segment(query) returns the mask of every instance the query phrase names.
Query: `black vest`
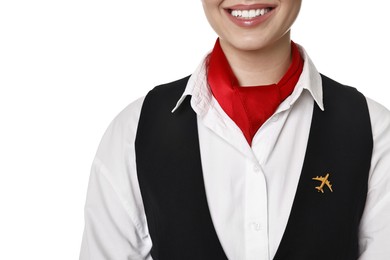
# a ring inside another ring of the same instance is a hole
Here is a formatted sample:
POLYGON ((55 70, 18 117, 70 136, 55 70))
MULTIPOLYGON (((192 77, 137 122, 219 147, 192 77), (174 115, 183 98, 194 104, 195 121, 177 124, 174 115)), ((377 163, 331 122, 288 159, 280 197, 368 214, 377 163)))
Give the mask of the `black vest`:
MULTIPOLYGON (((363 95, 354 89, 340 84, 322 75, 325 111, 322 111, 315 105, 304 163, 287 226, 274 259, 281 260, 356 260, 358 256, 358 236, 360 220, 364 209, 373 143, 370 120, 366 101, 363 95), (323 193, 315 189, 323 182, 312 180, 316 176, 325 177, 326 173, 331 173, 332 193, 324 182, 323 193)), ((140 117, 135 144, 138 177, 149 230, 153 245, 151 253, 154 260, 218 260, 227 259, 215 231, 207 203, 202 172, 196 115, 190 105, 189 96, 174 113, 170 113, 183 92, 189 77, 181 80, 154 88, 145 98, 140 117)))

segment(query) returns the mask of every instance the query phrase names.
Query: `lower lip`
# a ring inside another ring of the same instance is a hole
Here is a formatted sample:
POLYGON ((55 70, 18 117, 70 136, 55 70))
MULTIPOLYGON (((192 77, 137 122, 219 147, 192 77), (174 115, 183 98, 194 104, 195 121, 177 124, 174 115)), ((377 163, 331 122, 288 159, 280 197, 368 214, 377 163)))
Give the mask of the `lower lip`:
POLYGON ((267 13, 261 16, 255 17, 256 18, 247 19, 239 17, 235 17, 230 14, 228 10, 226 10, 226 12, 230 20, 235 24, 240 27, 251 28, 249 27, 254 27, 266 21, 273 13, 275 9, 272 9, 267 13))

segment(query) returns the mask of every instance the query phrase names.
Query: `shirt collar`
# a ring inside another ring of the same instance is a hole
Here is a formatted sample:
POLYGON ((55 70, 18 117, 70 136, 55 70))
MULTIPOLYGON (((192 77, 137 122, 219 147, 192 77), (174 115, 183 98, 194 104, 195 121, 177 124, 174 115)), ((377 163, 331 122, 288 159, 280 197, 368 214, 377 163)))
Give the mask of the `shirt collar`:
MULTIPOLYGON (((298 45, 301 54, 304 61, 304 65, 302 73, 297 85, 299 85, 298 88, 300 87, 309 91, 319 108, 323 111, 325 110, 323 102, 323 96, 322 79, 320 74, 316 68, 314 64, 305 50, 302 46, 298 45)), ((296 102, 297 96, 296 99, 291 101, 296 102)))
POLYGON ((185 89, 182 95, 171 112, 175 112, 182 103, 187 96, 191 96, 191 105, 194 110, 197 114, 203 114, 211 103, 212 97, 212 93, 207 82, 207 62, 209 54, 207 54, 202 60, 200 64, 196 69, 189 79, 185 89))
MULTIPOLYGON (((207 54, 194 72, 190 77, 184 92, 176 104, 172 111, 173 113, 179 107, 187 96, 191 96, 191 106, 198 115, 203 115, 207 110, 211 104, 212 94, 207 82, 207 61, 209 54, 207 54)), ((299 97, 305 88, 309 92, 320 109, 324 111, 322 84, 322 80, 320 75, 312 61, 303 47, 297 44, 300 52, 304 61, 303 70, 295 88, 293 92, 289 98, 285 100, 289 106, 293 105, 299 97)))

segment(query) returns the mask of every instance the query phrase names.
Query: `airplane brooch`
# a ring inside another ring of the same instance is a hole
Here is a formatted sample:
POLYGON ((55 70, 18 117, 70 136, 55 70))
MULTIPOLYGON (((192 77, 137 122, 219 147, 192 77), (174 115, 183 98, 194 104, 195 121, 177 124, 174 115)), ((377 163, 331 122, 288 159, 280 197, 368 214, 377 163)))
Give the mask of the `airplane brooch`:
POLYGON ((332 187, 332 185, 328 179, 330 174, 328 172, 325 177, 319 176, 312 178, 312 179, 317 181, 321 181, 321 184, 318 186, 314 188, 318 190, 318 192, 320 192, 324 193, 324 191, 323 189, 325 185, 328 187, 331 192, 333 192, 332 187))

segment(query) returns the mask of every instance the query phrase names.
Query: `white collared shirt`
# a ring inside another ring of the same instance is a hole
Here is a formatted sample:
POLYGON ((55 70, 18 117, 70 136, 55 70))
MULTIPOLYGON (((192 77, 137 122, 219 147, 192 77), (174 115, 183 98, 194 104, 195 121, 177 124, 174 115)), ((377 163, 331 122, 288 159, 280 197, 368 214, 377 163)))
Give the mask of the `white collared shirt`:
MULTIPOLYGON (((292 94, 279 106, 277 110, 261 127, 257 132, 250 147, 241 131, 222 109, 212 95, 207 82, 205 58, 190 78, 184 93, 173 110, 177 108, 187 95, 191 95, 191 106, 197 115, 202 165, 207 198, 213 223, 222 246, 228 258, 232 260, 268 260, 274 257, 286 227, 304 159, 314 104, 323 110, 321 77, 305 51, 300 47, 304 62, 303 72, 292 94)), ((135 159, 134 141, 140 113, 144 97, 129 105, 112 122, 102 139, 92 167, 85 210, 85 227, 80 257, 81 260, 97 260, 152 259, 150 252, 152 245, 137 178, 135 159)), ((373 132, 374 146, 369 182, 369 188, 366 206, 361 223, 360 240, 361 260, 379 260, 390 259, 390 249, 388 239, 390 231, 390 111, 368 98, 368 103, 373 132)))

